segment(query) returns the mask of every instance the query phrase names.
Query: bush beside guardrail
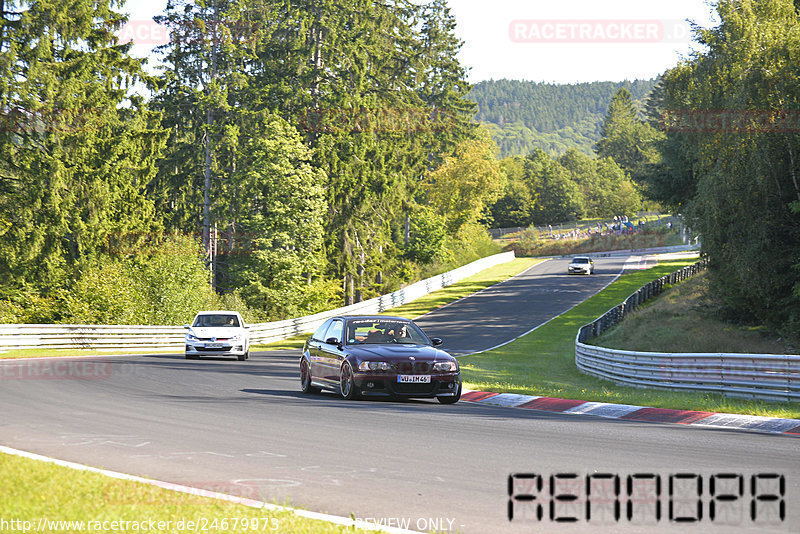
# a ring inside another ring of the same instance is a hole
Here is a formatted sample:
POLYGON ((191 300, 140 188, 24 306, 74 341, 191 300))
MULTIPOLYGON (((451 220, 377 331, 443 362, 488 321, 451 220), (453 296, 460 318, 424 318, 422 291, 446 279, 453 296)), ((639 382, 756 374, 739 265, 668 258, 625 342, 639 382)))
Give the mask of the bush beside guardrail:
MULTIPOLYGON (((167 349, 179 350, 183 348, 185 331, 184 327, 168 326, 124 325, 15 324, 0 324, 0 350, 41 348, 46 349, 167 349)), ((327 319, 336 315, 353 314, 375 314, 413 301, 427 294, 450 285, 492 266, 514 260, 514 252, 506 252, 480 259, 451 271, 423 280, 391 293, 348 306, 303 317, 279 321, 249 325, 251 343, 269 343, 314 330, 327 319)))
POLYGON ((800 401, 800 355, 784 355, 721 353, 663 353, 620 350, 585 344, 589 339, 599 335, 618 323, 645 301, 661 293, 665 287, 693 276, 707 267, 707 261, 703 260, 646 284, 622 303, 616 306, 594 321, 581 327, 576 337, 575 348, 576 365, 581 372, 623 385, 639 387, 716 392, 731 396, 779 401, 800 401))

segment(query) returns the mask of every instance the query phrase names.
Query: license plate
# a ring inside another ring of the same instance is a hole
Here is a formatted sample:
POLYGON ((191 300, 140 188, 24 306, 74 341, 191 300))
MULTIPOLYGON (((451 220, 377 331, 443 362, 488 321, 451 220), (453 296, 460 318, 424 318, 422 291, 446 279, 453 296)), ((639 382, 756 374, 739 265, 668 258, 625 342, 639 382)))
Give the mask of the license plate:
POLYGON ((398 375, 398 383, 430 383, 431 379, 431 375, 398 375))
POLYGON ((224 344, 220 343, 206 343, 205 346, 205 348, 222 348, 224 344))

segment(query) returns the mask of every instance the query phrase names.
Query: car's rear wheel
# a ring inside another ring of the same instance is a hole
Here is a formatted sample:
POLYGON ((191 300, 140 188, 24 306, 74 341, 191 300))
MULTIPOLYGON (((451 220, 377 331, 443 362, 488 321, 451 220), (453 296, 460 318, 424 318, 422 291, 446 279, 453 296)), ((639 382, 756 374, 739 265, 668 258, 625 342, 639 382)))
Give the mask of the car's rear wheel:
POLYGON ((353 400, 358 399, 360 395, 354 379, 352 368, 348 362, 346 362, 341 366, 340 377, 340 391, 343 398, 347 400, 353 400))
POLYGON ((319 393, 320 389, 311 385, 311 375, 309 365, 307 361, 303 359, 300 366, 301 390, 305 393, 319 393))
POLYGON ((445 404, 454 404, 460 400, 461 392, 461 383, 458 384, 458 389, 456 394, 452 396, 438 396, 437 399, 440 403, 445 404))

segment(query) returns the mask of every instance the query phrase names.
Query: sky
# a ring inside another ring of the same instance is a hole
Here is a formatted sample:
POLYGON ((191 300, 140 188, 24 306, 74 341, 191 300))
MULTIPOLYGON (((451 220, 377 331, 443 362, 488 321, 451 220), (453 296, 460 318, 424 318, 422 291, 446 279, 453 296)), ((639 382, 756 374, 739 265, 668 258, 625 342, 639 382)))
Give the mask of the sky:
MULTIPOLYGON (((460 55, 461 63, 469 69, 469 82, 503 78, 558 83, 629 80, 655 77, 688 56, 692 48, 689 21, 705 27, 713 26, 712 0, 489 0, 447 0, 457 23, 457 35, 464 42, 460 55)), ((133 0, 122 10, 130 13, 130 24, 122 30, 123 36, 134 39, 134 54, 149 57, 152 47, 166 40, 166 33, 152 21, 152 17, 163 11, 167 0, 133 0)), ((153 57, 151 65, 158 61, 153 57)))

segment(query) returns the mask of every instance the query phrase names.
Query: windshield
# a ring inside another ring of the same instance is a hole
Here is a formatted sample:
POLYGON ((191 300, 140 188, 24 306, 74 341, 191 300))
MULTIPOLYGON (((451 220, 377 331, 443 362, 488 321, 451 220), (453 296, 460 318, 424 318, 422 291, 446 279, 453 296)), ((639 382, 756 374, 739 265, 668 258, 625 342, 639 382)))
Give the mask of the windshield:
POLYGON ((348 345, 365 344, 393 344, 397 343, 410 344, 431 344, 426 335, 413 323, 409 321, 369 319, 348 320, 346 340, 348 345))
POLYGON ((579 264, 589 263, 589 259, 587 258, 576 258, 574 259, 573 259, 572 263, 579 264))
POLYGON ((206 315, 201 315, 197 316, 193 325, 196 327, 239 327, 240 325, 237 315, 223 314, 208 314, 206 315))

